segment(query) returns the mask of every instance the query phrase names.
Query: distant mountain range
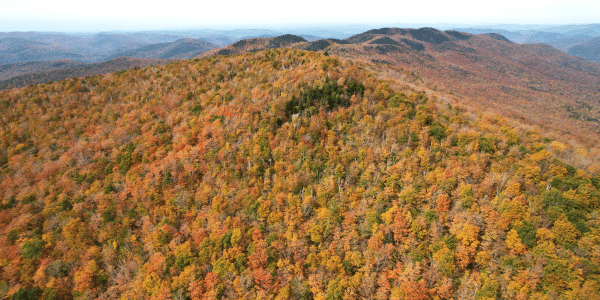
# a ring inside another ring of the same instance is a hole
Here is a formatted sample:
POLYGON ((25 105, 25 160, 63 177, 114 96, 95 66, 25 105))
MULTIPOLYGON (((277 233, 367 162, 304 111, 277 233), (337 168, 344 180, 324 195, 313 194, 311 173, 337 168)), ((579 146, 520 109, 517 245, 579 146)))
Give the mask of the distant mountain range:
POLYGON ((82 54, 72 52, 64 48, 58 48, 50 44, 14 37, 0 38, 0 64, 6 64, 22 62, 26 62, 40 60, 46 61, 53 60, 62 60, 66 59, 83 61, 87 60, 86 56, 82 54))
POLYGON ((61 34, 21 33, 0 33, 0 89, 14 88, 32 84, 42 83, 74 77, 80 77, 113 72, 134 67, 142 67, 153 64, 161 64, 180 59, 189 59, 220 46, 203 40, 187 38, 178 35, 137 33, 133 34, 123 34, 103 33, 91 36, 73 36, 61 34))
MULTIPOLYGON (((281 32, 259 29, 240 29, 238 30, 204 30, 173 32, 143 32, 133 33, 111 32, 92 34, 76 34, 25 32, 0 33, 0 89, 18 87, 33 83, 43 83, 50 80, 58 80, 76 76, 90 75, 95 71, 103 70, 118 71, 120 66, 124 68, 147 65, 151 61, 155 63, 163 63, 180 59, 190 59, 211 50, 253 37, 267 38, 281 36, 281 32), (114 60, 119 57, 134 58, 126 63, 122 60, 114 60)), ((309 41, 314 41, 329 37, 346 37, 351 35, 340 31, 307 29, 302 37, 309 41)))
POLYGON ((600 63, 600 44, 596 38, 600 35, 600 24, 589 24, 587 25, 569 25, 520 30, 514 27, 509 30, 500 27, 480 28, 482 27, 472 28, 456 28, 455 30, 473 34, 496 33, 501 34, 515 43, 524 44, 545 43, 566 53, 576 56, 580 56, 584 58, 595 62, 600 63))
POLYGON ((186 38, 175 41, 176 42, 152 44, 144 46, 128 51, 115 53, 108 58, 114 58, 123 56, 135 58, 154 59, 166 59, 170 58, 183 59, 189 59, 211 50, 218 48, 215 44, 200 40, 186 38))
MULTIPOLYGON (((107 69, 118 71, 115 66, 128 66, 128 64, 110 62, 119 57, 126 57, 161 63, 165 60, 189 59, 209 52, 213 54, 224 54, 290 46, 295 43, 307 42, 306 50, 322 50, 338 44, 358 43, 364 36, 361 32, 370 32, 367 27, 359 25, 345 27, 333 26, 326 28, 319 27, 267 29, 203 30, 128 33, 124 32, 108 32, 92 34, 78 34, 23 32, 0 33, 0 87, 16 87, 33 83, 46 82, 41 80, 55 80, 64 79, 59 74, 74 76, 81 74, 92 74, 84 69, 101 70, 105 68, 97 68, 96 64, 106 62, 113 67, 107 69)), ((519 44, 532 44, 545 43, 565 53, 600 63, 600 24, 554 26, 514 25, 500 25, 484 27, 465 27, 455 28, 438 36, 432 32, 420 31, 403 31, 407 34, 424 34, 423 37, 437 36, 440 40, 421 40, 418 36, 395 39, 384 37, 369 41, 377 51, 393 51, 394 47, 403 47, 417 51, 425 51, 427 43, 438 44, 446 40, 442 36, 448 35, 455 38, 462 33, 475 34, 490 34, 490 38, 509 41, 519 44)), ((445 23, 444 28, 453 28, 445 23)))
POLYGON ((177 35, 155 34, 115 34, 101 33, 91 37, 71 36, 60 34, 45 35, 41 34, 17 33, 4 34, 0 33, 0 65, 36 61, 69 60, 88 63, 96 63, 112 59, 121 56, 149 59, 160 57, 165 58, 185 54, 185 51, 197 53, 202 50, 206 51, 217 48, 219 46, 203 40, 194 40, 177 35))
POLYGON ((27 74, 35 73, 40 72, 47 70, 55 70, 62 69, 73 68, 84 65, 88 65, 86 63, 78 62, 70 60, 56 60, 54 61, 36 61, 19 63, 0 65, 0 81, 7 80, 7 79, 27 74))
MULTIPOLYGON (((146 59, 191 58, 207 51, 231 44, 243 39, 258 37, 264 38, 280 36, 284 33, 271 30, 255 29, 241 29, 237 30, 207 30, 172 32, 117 33, 113 32, 77 35, 70 35, 59 33, 20 32, 0 33, 0 65, 37 61, 69 60, 88 63, 95 63, 109 60, 121 56, 146 59)), ((310 41, 331 37, 344 38, 351 35, 342 32, 323 30, 308 30, 303 34, 298 34, 310 41)))
POLYGON ((576 55, 598 63, 600 63, 600 37, 596 37, 585 41, 572 46, 568 49, 568 53, 572 55, 576 55))
POLYGON ((22 87, 32 84, 39 84, 51 81, 63 80, 68 78, 94 76, 94 75, 111 73, 127 69, 138 67, 142 68, 151 65, 156 65, 163 64, 175 61, 175 59, 145 59, 122 57, 99 63, 83 63, 71 61, 61 61, 39 62, 20 63, 0 66, 0 74, 15 74, 15 76, 8 78, 4 78, 0 77, 0 90, 22 87))

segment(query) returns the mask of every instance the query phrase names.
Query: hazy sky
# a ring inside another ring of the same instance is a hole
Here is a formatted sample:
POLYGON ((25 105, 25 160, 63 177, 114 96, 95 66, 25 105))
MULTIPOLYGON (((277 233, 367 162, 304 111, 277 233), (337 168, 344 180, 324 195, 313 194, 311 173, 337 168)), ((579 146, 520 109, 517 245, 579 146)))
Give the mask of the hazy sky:
POLYGON ((264 27, 279 24, 382 23, 424 23, 497 24, 501 23, 526 24, 579 24, 600 22, 600 0, 545 0, 541 1, 515 0, 492 1, 472 0, 412 0, 408 1, 392 0, 385 1, 375 0, 358 1, 352 0, 341 1, 307 0, 286 1, 274 0, 229 0, 194 1, 172 0, 112 0, 90 1, 54 0, 4 0, 0 9, 0 31, 79 31, 112 30, 173 29, 192 28, 221 28, 225 26, 264 27))

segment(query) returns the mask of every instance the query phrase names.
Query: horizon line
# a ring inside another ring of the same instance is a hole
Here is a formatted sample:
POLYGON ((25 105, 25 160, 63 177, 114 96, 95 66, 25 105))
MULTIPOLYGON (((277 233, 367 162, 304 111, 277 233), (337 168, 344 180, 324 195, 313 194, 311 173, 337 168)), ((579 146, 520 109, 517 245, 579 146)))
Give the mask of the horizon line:
MULTIPOLYGON (((42 30, 36 29, 14 30, 15 28, 8 28, 0 23, 0 33, 26 32, 51 33, 65 33, 82 34, 111 32, 132 33, 145 32, 196 31, 209 30, 222 31, 245 30, 269 30, 274 31, 284 29, 327 29, 324 27, 339 27, 350 26, 373 27, 383 28, 387 27, 408 26, 404 28, 444 27, 463 28, 471 28, 466 26, 482 27, 521 26, 525 27, 530 26, 545 26, 549 27, 558 26, 573 26, 600 25, 600 22, 588 23, 497 23, 490 22, 486 23, 479 22, 475 23, 429 22, 410 23, 392 22, 349 22, 327 23, 285 23, 253 24, 235 24, 229 25, 221 24, 212 26, 208 25, 182 25, 166 26, 162 28, 153 28, 150 26, 140 26, 140 28, 132 28, 126 25, 123 29, 108 28, 104 29, 99 28, 78 30, 76 29, 54 29, 42 30)), ((60 27, 65 27, 62 22, 55 22, 60 27)), ((90 24, 89 27, 104 27, 99 25, 90 24)), ((114 20, 119 18, 113 18, 111 19, 103 19, 103 21, 114 20)), ((451 28, 446 28, 441 30, 447 30, 451 28)), ((16 25, 15 27, 24 27, 16 25)))

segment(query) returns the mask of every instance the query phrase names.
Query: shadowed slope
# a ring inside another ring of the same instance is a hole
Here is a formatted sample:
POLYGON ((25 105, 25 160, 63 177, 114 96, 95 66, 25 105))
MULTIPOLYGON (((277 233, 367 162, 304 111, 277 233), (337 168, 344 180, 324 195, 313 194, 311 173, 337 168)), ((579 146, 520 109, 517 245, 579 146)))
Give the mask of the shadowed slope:
POLYGON ((152 59, 166 59, 170 58, 187 59, 192 58, 205 52, 218 48, 216 45, 201 40, 189 39, 180 39, 174 42, 168 43, 151 44, 139 48, 124 52, 116 53, 110 57, 114 58, 122 56, 135 58, 152 59))
MULTIPOLYGON (((38 84, 47 82, 67 79, 75 77, 81 77, 92 76, 100 74, 105 74, 137 67, 139 68, 151 65, 162 64, 173 61, 171 60, 154 60, 120 57, 105 62, 93 64, 81 63, 67 63, 64 65, 56 66, 57 62, 53 62, 48 66, 49 70, 39 71, 33 73, 27 72, 27 74, 16 76, 0 82, 0 90, 7 89, 17 88, 33 84, 38 84)), ((42 63, 39 67, 43 69, 47 66, 42 63)))
POLYGON ((580 56, 591 61, 593 61, 600 64, 600 37, 595 37, 584 42, 571 47, 568 49, 568 53, 572 55, 580 56))

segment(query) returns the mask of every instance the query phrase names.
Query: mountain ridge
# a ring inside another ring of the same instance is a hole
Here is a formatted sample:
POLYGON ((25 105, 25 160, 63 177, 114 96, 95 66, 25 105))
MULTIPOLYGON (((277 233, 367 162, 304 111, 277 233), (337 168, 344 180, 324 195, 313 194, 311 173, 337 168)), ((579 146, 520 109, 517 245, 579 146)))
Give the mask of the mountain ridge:
MULTIPOLYGON (((471 35, 467 33, 445 32, 430 28, 418 29, 384 28, 369 31, 340 40, 325 39, 312 42, 303 42, 287 45, 294 48, 315 51, 324 51, 345 57, 389 62, 402 68, 430 78, 439 88, 452 87, 451 90, 465 96, 472 105, 479 105, 482 109, 487 106, 514 116, 520 115, 539 124, 545 124, 556 130, 564 129, 565 134, 577 135, 588 143, 593 143, 599 137, 600 125, 596 114, 600 112, 600 106, 592 99, 598 92, 600 65, 577 57, 573 57, 545 44, 516 44, 498 34, 471 35), (385 36, 398 44, 395 45, 369 44, 385 36), (584 127, 585 134, 576 132, 584 127), (536 105, 531 106, 530 101, 535 101, 536 105), (565 124, 570 124, 566 130, 565 124)), ((247 52, 264 50, 268 40, 254 39, 247 41, 243 40, 235 44, 205 53, 202 57, 218 54, 233 55, 247 52)))
MULTIPOLYGON (((231 56, 215 56, 0 91, 0 236, 0 298, 29 299, 127 298, 254 299, 446 299, 551 298, 592 299, 600 293, 600 148, 587 147, 522 120, 472 107, 461 95, 437 90, 429 79, 399 66, 337 56, 333 53, 354 50, 378 51, 373 44, 331 43, 326 53, 291 48, 259 50, 231 56)), ((519 46, 486 36, 470 38, 468 42, 505 52, 519 46)), ((393 55, 368 57, 395 60, 404 52, 430 63, 434 56, 395 45, 379 45, 399 48, 393 55)), ((246 46, 268 45, 272 39, 263 39, 246 46)), ((429 54, 442 45, 425 44, 429 54)))
POLYGON ((187 38, 183 38, 169 43, 159 43, 146 45, 129 51, 116 53, 108 57, 108 59, 113 59, 117 57, 123 56, 135 58, 152 59, 166 59, 170 58, 185 59, 189 59, 211 50, 218 48, 219 47, 206 41, 187 38))
POLYGON ((600 37, 596 37, 588 40, 582 43, 572 46, 568 48, 568 53, 575 56, 580 56, 591 61, 593 61, 600 64, 600 37))
MULTIPOLYGON (((77 78, 100 75, 110 73, 121 71, 132 68, 137 68, 168 63, 174 61, 171 59, 140 59, 124 57, 117 58, 99 63, 83 63, 75 62, 70 64, 66 63, 59 68, 53 67, 48 70, 38 70, 32 73, 30 72, 17 76, 13 76, 8 79, 0 80, 0 90, 19 88, 33 84, 41 84, 54 81, 58 81, 73 78, 77 78)), ((34 64, 37 68, 46 69, 48 63, 54 64, 62 62, 50 61, 52 62, 42 62, 34 64)), ((17 69, 22 64, 17 64, 17 69)), ((26 65, 30 63, 22 63, 26 65)))

